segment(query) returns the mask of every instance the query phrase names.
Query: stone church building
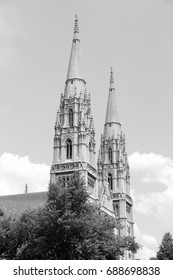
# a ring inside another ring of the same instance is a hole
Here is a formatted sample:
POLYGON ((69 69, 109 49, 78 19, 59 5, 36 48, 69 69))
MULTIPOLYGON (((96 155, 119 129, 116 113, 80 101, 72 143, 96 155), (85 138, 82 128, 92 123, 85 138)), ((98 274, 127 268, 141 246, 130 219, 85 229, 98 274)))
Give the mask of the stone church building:
MULTIPOLYGON (((53 161, 50 173, 50 180, 53 184, 60 177, 67 183, 74 171, 80 171, 87 187, 91 200, 101 204, 102 210, 121 222, 121 227, 118 233, 121 236, 134 236, 132 208, 133 204, 130 194, 130 177, 128 159, 125 144, 125 136, 122 132, 121 124, 118 118, 116 103, 116 95, 113 71, 111 68, 110 75, 108 97, 106 114, 103 126, 103 133, 101 137, 97 160, 96 157, 96 145, 94 121, 91 110, 91 100, 90 95, 87 91, 86 82, 82 72, 80 53, 80 44, 78 20, 76 15, 71 51, 64 92, 61 96, 55 124, 55 128, 53 152, 53 161)), ((0 208, 6 211, 13 212, 30 207, 37 207, 43 204, 46 199, 46 192, 38 193, 27 193, 19 195, 0 196, 0 208)), ((125 258, 134 258, 127 253, 125 258)))
POLYGON ((116 95, 113 72, 111 68, 107 108, 103 132, 101 139, 97 162, 96 161, 96 152, 94 120, 92 116, 90 95, 87 91, 86 82, 82 72, 80 53, 80 44, 78 20, 76 16, 70 58, 64 92, 61 96, 55 126, 53 161, 51 169, 51 183, 56 182, 57 178, 61 177, 66 183, 74 171, 80 170, 85 179, 85 183, 92 199, 100 202, 104 211, 110 215, 119 219, 122 225, 122 229, 120 229, 120 236, 128 235, 133 236, 132 199, 130 195, 130 180, 129 167, 125 144, 125 137, 122 131, 120 122, 118 118, 116 103, 116 95))

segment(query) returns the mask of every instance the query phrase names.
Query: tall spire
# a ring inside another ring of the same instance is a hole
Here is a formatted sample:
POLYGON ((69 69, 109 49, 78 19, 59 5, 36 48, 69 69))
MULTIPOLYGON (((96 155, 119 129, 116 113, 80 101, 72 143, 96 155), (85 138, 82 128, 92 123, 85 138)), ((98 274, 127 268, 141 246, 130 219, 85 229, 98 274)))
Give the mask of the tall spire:
POLYGON ((79 32, 79 28, 77 15, 75 15, 75 19, 74 30, 72 44, 70 59, 69 64, 67 76, 67 80, 66 81, 74 79, 81 79, 83 80, 82 70, 80 54, 80 45, 79 32))
POLYGON ((118 115, 116 103, 116 96, 114 84, 114 77, 112 68, 111 67, 110 76, 110 81, 109 94, 108 98, 106 115, 105 122, 105 127, 104 136, 107 137, 111 136, 115 133, 119 133, 121 125, 118 118, 118 115))

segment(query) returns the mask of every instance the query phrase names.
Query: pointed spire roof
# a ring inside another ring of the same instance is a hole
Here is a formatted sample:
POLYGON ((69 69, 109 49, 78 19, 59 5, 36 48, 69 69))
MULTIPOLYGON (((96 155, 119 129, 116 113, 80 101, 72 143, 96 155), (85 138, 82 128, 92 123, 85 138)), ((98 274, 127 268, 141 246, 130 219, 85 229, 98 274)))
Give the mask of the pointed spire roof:
POLYGON ((105 124, 110 123, 119 123, 117 108, 116 103, 116 96, 114 84, 114 77, 112 68, 111 67, 110 78, 110 82, 109 93, 107 105, 107 109, 105 121, 105 124))
POLYGON ((79 32, 79 28, 77 15, 75 15, 75 19, 74 30, 72 44, 70 59, 69 64, 68 70, 67 77, 66 81, 77 78, 78 79, 80 79, 85 80, 83 79, 82 68, 80 54, 80 45, 79 32))

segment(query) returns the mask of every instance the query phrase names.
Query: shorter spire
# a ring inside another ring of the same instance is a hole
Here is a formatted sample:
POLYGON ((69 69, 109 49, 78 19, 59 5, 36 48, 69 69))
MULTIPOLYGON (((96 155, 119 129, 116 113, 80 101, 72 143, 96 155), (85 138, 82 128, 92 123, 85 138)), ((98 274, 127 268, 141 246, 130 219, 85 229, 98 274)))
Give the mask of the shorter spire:
POLYGON ((79 39, 78 37, 79 31, 78 18, 76 13, 75 17, 75 21, 74 30, 73 40, 76 39, 80 40, 79 39))
MULTIPOLYGON (((113 123, 119 123, 118 119, 118 115, 116 105, 116 97, 114 85, 114 77, 112 68, 111 67, 110 78, 110 84, 108 100, 107 107, 107 111, 106 115, 105 124, 110 123, 108 124, 113 123)), ((113 133, 113 130, 112 131, 113 133)))
POLYGON ((110 89, 114 89, 114 76, 112 67, 111 66, 110 77, 110 89))
POLYGON ((110 83, 109 94, 108 98, 106 116, 105 120, 104 135, 105 139, 109 139, 111 137, 116 137, 114 136, 121 132, 121 125, 119 121, 118 116, 116 104, 116 95, 114 85, 114 80, 113 71, 111 67, 110 78, 110 83))

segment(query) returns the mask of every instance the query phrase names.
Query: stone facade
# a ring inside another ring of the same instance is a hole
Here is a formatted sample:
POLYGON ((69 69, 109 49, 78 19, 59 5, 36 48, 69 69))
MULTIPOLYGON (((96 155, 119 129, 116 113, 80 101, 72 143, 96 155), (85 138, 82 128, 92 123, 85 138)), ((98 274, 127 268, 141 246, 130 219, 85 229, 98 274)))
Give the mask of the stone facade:
POLYGON ((65 181, 69 181, 69 176, 75 171, 80 170, 84 178, 89 191, 93 199, 98 199, 98 191, 96 181, 97 176, 96 165, 95 135, 94 123, 91 111, 91 105, 90 94, 88 94, 85 81, 82 74, 82 70, 80 58, 80 46, 79 33, 78 20, 76 16, 75 23, 74 34, 72 42, 72 47, 67 77, 65 85, 64 94, 61 95, 59 110, 57 112, 57 116, 55 125, 54 148, 53 164, 51 170, 51 182, 55 182, 58 177, 62 177, 65 181))
POLYGON ((118 233, 122 236, 127 236, 125 235, 133 236, 133 225, 132 208, 133 204, 132 199, 130 195, 130 177, 128 159, 126 151, 125 142, 125 136, 122 132, 121 125, 119 121, 118 116, 116 105, 116 94, 114 85, 114 81, 113 72, 111 68, 110 83, 107 110, 105 122, 104 127, 104 132, 101 136, 100 147, 97 165, 98 183, 98 189, 101 193, 102 189, 108 184, 115 214, 121 223, 122 227, 118 233))
MULTIPOLYGON (((99 153, 96 168, 96 154, 95 133, 94 122, 91 111, 91 101, 90 96, 87 91, 86 82, 83 76, 80 55, 80 45, 78 20, 76 16, 70 59, 64 91, 61 95, 60 102, 55 125, 53 163, 51 168, 50 179, 53 184, 60 176, 67 182, 74 171, 80 170, 83 177, 91 198, 101 205, 103 210, 116 219, 120 221, 122 227, 119 230, 118 234, 121 236, 134 236, 133 227, 133 218, 132 211, 133 203, 130 194, 130 178, 129 167, 125 144, 125 136, 122 132, 121 125, 119 121, 116 105, 116 95, 114 83, 114 78, 112 68, 110 75, 110 82, 106 116, 103 135, 101 137, 99 153)), ((125 259, 134 258, 126 251, 125 259)))

